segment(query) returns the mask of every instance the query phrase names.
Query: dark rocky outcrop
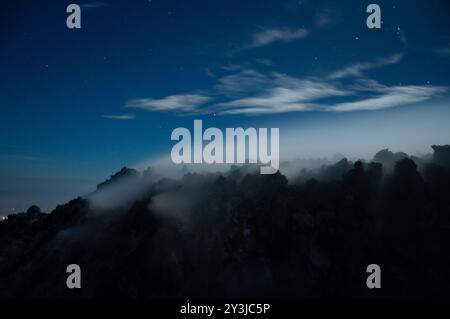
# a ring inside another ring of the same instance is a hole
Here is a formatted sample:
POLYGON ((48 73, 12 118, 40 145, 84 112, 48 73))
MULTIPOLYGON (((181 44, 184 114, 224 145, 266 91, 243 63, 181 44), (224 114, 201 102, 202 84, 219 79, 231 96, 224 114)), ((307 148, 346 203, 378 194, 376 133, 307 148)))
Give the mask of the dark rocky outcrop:
MULTIPOLYGON (((77 198, 47 214, 35 206, 0 223, 0 297, 7 298, 37 297, 41 298, 118 297, 146 298, 245 297, 449 297, 450 261, 450 172, 446 164, 447 147, 435 147, 434 161, 419 165, 407 156, 396 156, 391 171, 386 171, 381 163, 343 160, 334 165, 324 166, 316 171, 302 171, 299 178, 290 183, 283 174, 261 175, 253 168, 233 166, 226 174, 205 174, 187 173, 180 180, 156 179, 157 173, 153 170, 141 175, 134 170, 125 168, 100 185, 98 191, 85 198, 77 198), (368 290, 365 284, 367 264, 377 263, 382 267, 383 289, 376 291, 368 290), (74 262, 82 267, 82 289, 69 290, 66 286, 66 266, 74 262), (130 203, 97 210, 93 204, 99 193, 103 202, 111 194, 115 200, 125 192, 130 203), (131 178, 141 189, 130 198, 130 185, 121 181, 131 178), (104 192, 104 186, 115 188, 113 193, 104 192)), ((376 159, 391 162, 392 154, 384 150, 376 159)))

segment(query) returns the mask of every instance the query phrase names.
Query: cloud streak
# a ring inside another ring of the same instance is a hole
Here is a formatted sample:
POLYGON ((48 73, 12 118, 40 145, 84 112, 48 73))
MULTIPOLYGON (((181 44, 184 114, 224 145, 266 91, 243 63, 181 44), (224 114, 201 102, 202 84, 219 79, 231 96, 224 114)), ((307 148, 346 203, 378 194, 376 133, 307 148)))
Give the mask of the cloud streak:
POLYGON ((381 92, 382 94, 378 96, 352 102, 336 104, 327 109, 330 111, 343 112, 347 111, 376 110, 394 107, 401 105, 410 104, 428 100, 439 94, 445 93, 448 88, 441 86, 397 86, 393 87, 387 87, 381 92))
POLYGON ((450 46, 447 47, 443 48, 442 48, 438 50, 437 51, 438 54, 444 57, 449 57, 450 55, 450 46))
POLYGON ((278 28, 266 28, 258 32, 254 33, 250 42, 245 48, 257 48, 265 46, 277 42, 284 43, 288 43, 300 39, 307 37, 309 33, 306 28, 291 28, 282 27, 278 28))
POLYGON ((191 112, 197 110, 199 106, 211 101, 213 99, 209 96, 198 94, 181 94, 179 95, 173 95, 169 96, 159 99, 135 99, 128 102, 126 106, 128 108, 135 108, 142 109, 150 111, 174 111, 191 112))
POLYGON ((251 114, 256 115, 260 114, 279 113, 298 111, 305 111, 320 110, 324 108, 313 101, 333 97, 349 96, 352 92, 335 86, 334 84, 323 82, 318 79, 300 79, 279 74, 275 74, 273 80, 271 80, 272 88, 261 94, 256 96, 230 101, 217 105, 225 109, 218 114, 251 114))
POLYGON ((218 104, 221 109, 215 112, 224 115, 259 115, 292 112, 317 111, 340 112, 377 110, 425 101, 447 92, 448 88, 444 86, 417 85, 403 86, 385 86, 373 80, 363 80, 353 85, 346 85, 317 78, 301 79, 278 75, 273 81, 273 88, 255 96, 230 101, 218 104), (351 100, 346 102, 334 103, 327 102, 330 98, 351 100))
POLYGON ((353 64, 347 67, 337 71, 329 75, 329 79, 340 79, 348 77, 363 77, 363 72, 371 69, 378 68, 383 66, 396 64, 400 62, 403 57, 403 54, 395 54, 387 58, 381 58, 374 62, 359 63, 353 64))
POLYGON ((98 1, 94 1, 94 2, 80 4, 80 7, 83 9, 93 9, 107 6, 107 3, 102 2, 98 1))
POLYGON ((106 119, 121 120, 131 120, 135 118, 135 115, 133 114, 122 114, 120 115, 102 115, 102 117, 106 119))
POLYGON ((126 106, 152 111, 178 112, 188 114, 248 115, 250 116, 294 112, 316 111, 329 112, 371 111, 426 101, 448 92, 448 87, 444 86, 420 85, 404 85, 388 86, 367 77, 364 72, 373 69, 399 63, 404 55, 394 54, 385 58, 380 58, 374 61, 356 63, 321 77, 305 77, 301 78, 273 72, 269 73, 245 68, 234 69, 233 73, 217 77, 216 83, 207 94, 192 94, 172 95, 159 99, 141 99, 129 101, 126 106))

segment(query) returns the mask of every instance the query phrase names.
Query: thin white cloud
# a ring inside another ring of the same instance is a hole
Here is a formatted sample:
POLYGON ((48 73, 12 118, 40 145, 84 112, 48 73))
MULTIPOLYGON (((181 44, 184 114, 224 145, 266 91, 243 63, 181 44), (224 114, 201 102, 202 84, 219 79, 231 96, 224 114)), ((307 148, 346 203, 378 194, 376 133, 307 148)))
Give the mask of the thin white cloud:
POLYGON ((245 48, 256 48, 268 45, 277 42, 288 43, 293 41, 299 39, 307 37, 309 33, 306 28, 290 28, 283 27, 279 28, 266 28, 258 32, 254 33, 250 42, 245 48))
POLYGON ((119 115, 102 115, 103 118, 117 120, 131 120, 135 118, 135 115, 133 114, 123 114, 119 115))
POLYGON ((329 111, 342 112, 348 111, 371 110, 376 110, 395 107, 402 105, 415 103, 431 99, 432 98, 439 94, 445 93, 448 89, 447 87, 439 86, 397 86, 393 87, 386 87, 384 91, 381 95, 357 101, 337 104, 328 108, 329 111))
POLYGON ((337 71, 329 75, 329 79, 340 79, 348 77, 363 77, 363 72, 372 69, 388 65, 396 64, 400 62, 404 55, 398 53, 386 58, 381 58, 374 62, 357 63, 337 71))
POLYGON ((449 87, 443 86, 421 85, 406 85, 388 86, 364 76, 363 72, 370 69, 398 63, 402 60, 402 54, 395 54, 389 57, 378 59, 372 62, 358 63, 319 78, 315 77, 300 78, 278 73, 270 73, 248 69, 240 69, 231 74, 217 77, 217 83, 213 86, 208 94, 194 94, 172 95, 159 99, 141 99, 129 101, 126 106, 144 109, 150 111, 172 111, 186 114, 211 113, 225 115, 259 115, 292 112, 318 111, 331 112, 361 111, 376 110, 410 104, 432 99, 449 91, 449 87))
POLYGON ((450 46, 447 47, 443 48, 442 48, 438 50, 437 51, 438 54, 444 57, 446 57, 450 56, 450 46))
POLYGON ((235 64, 229 64, 221 67, 221 69, 222 69, 229 72, 234 72, 243 70, 245 67, 241 65, 235 64))
POLYGON ((93 9, 107 6, 107 3, 98 1, 94 1, 94 2, 80 4, 80 7, 83 9, 93 9))
POLYGON ((149 98, 143 99, 136 99, 129 101, 126 105, 126 107, 131 108, 137 108, 146 110, 151 111, 176 111, 189 112, 194 111, 200 106, 212 100, 212 98, 208 96, 199 94, 181 94, 179 95, 173 95, 165 97, 161 99, 153 99, 149 98))
POLYGON ((419 85, 401 86, 385 86, 373 80, 367 79, 359 81, 355 84, 345 86, 324 80, 314 79, 306 80, 283 76, 276 80, 277 86, 259 95, 218 104, 219 109, 215 112, 224 115, 257 115, 283 113, 289 112, 322 111, 340 112, 377 110, 429 100, 441 94, 448 92, 448 87, 442 86, 419 85), (325 100, 331 98, 345 98, 354 100, 348 102, 334 103, 326 103, 325 100), (369 97, 360 98, 362 94, 369 97))
POLYGON ((353 92, 337 87, 333 84, 324 82, 318 79, 300 79, 279 74, 275 74, 275 78, 272 81, 273 87, 265 92, 257 96, 239 99, 218 104, 223 110, 218 114, 253 114, 276 113, 299 111, 320 110, 321 106, 316 102, 326 98, 352 95, 353 92))
POLYGON ((261 73, 254 70, 249 69, 245 69, 237 73, 224 76, 218 79, 218 83, 215 87, 216 90, 222 94, 229 96, 235 96, 244 93, 248 94, 249 93, 266 88, 269 83, 267 76, 261 73))

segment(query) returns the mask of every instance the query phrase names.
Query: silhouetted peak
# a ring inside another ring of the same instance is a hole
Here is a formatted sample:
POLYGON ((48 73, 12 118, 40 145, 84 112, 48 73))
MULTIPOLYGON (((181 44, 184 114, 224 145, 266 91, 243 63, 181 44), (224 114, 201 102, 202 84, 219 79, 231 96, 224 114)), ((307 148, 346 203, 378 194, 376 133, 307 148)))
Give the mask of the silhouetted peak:
POLYGON ((435 163, 446 167, 450 167, 450 145, 433 145, 432 148, 434 152, 433 157, 433 162, 435 162, 435 163))
POLYGON ((106 186, 124 179, 130 178, 137 177, 139 176, 139 172, 137 170, 125 167, 123 167, 120 171, 113 175, 107 180, 97 185, 97 189, 100 189, 106 186))
POLYGON ((348 158, 343 158, 337 162, 334 166, 337 167, 347 167, 349 164, 348 160, 346 159, 348 158))
POLYGON ((26 213, 30 216, 37 215, 41 213, 41 211, 40 207, 36 206, 37 205, 33 205, 29 207, 26 213))
POLYGON ((395 173, 398 174, 406 174, 413 173, 417 172, 417 166, 414 161, 408 158, 404 158, 396 163, 395 168, 395 173))
POLYGON ((329 166, 323 165, 322 169, 324 172, 323 178, 326 180, 340 180, 344 174, 346 174, 351 168, 351 164, 345 157, 338 162, 333 165, 329 166))
POLYGON ((374 161, 380 161, 380 162, 384 160, 389 159, 393 156, 393 153, 387 149, 383 149, 379 151, 374 155, 374 161))
POLYGON ((383 149, 376 153, 373 159, 374 162, 378 162, 384 164, 382 165, 386 167, 389 169, 393 168, 396 162, 408 157, 408 154, 401 152, 394 153, 392 152, 388 149, 383 149))

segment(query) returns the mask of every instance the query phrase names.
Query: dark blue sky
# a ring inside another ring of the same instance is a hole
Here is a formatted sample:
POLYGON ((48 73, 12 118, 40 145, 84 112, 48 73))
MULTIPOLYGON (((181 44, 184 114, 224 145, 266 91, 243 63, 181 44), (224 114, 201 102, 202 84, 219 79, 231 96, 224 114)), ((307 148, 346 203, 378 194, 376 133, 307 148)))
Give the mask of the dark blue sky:
POLYGON ((59 202, 84 193, 124 165, 135 165, 151 158, 168 156, 173 143, 170 139, 170 132, 178 126, 192 127, 194 119, 204 119, 204 126, 228 127, 247 126, 279 127, 282 153, 286 158, 328 156, 341 152, 345 155, 370 158, 382 146, 414 153, 430 153, 429 144, 449 142, 450 32, 450 1, 372 1, 380 5, 383 23, 380 31, 366 27, 366 7, 371 1, 229 1, 107 0, 100 1, 2 1, 0 15, 1 48, 0 53, 0 212, 8 213, 36 203, 48 209, 59 202), (66 6, 73 2, 82 5, 82 29, 70 31, 66 26, 66 6))

